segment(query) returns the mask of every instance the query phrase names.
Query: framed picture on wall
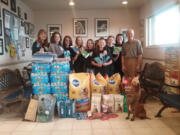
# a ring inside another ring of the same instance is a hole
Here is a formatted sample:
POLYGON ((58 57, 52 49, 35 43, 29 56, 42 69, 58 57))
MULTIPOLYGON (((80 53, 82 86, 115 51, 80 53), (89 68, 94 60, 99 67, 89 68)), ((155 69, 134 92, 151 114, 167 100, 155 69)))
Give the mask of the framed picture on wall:
POLYGON ((27 20, 27 13, 24 13, 24 20, 27 20))
POLYGON ((17 13, 19 18, 23 17, 21 15, 21 9, 18 5, 17 9, 17 13))
POLYGON ((1 0, 1 2, 7 5, 8 5, 8 0, 1 0))
POLYGON ((75 18, 73 22, 73 24, 74 36, 77 37, 75 36, 87 37, 88 33, 88 19, 84 18, 80 19, 79 18, 75 18))
POLYGON ((123 34, 124 42, 127 42, 128 41, 128 37, 126 35, 128 28, 121 28, 120 33, 123 34))
POLYGON ((16 0, 11 0, 11 10, 15 12, 16 12, 16 0))
POLYGON ((2 20, 0 20, 0 36, 2 36, 2 20))
POLYGON ((30 48, 29 43, 29 38, 27 37, 25 38, 26 48, 30 48))
POLYGON ((25 34, 28 35, 29 33, 29 23, 25 22, 24 23, 25 34))
POLYGON ((95 22, 95 36, 98 37, 107 37, 109 34, 109 19, 97 19, 96 17, 95 22))
POLYGON ((1 19, 2 10, 0 5, 0 17, 1 19))
POLYGON ((61 35, 62 31, 62 25, 60 24, 49 24, 47 25, 48 37, 49 42, 50 40, 50 39, 53 33, 55 32, 59 32, 61 35))
POLYGON ((0 39, 0 55, 3 55, 4 54, 3 45, 3 39, 0 39))

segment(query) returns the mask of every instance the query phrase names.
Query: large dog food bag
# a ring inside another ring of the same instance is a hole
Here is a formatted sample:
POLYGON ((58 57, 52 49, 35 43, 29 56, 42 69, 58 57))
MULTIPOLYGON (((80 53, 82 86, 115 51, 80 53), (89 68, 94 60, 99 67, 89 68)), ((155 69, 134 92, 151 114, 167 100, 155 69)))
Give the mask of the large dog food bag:
POLYGON ((100 74, 97 74, 95 77, 94 74, 92 74, 91 79, 91 89, 92 93, 98 93, 105 94, 106 93, 107 83, 106 79, 100 74))
POLYGON ((69 75, 69 98, 71 99, 75 99, 76 101, 76 111, 80 112, 83 111, 88 111, 90 106, 90 77, 89 73, 74 73, 69 75))
POLYGON ((117 73, 115 74, 109 78, 109 80, 107 86, 107 90, 109 94, 116 94, 120 93, 120 90, 121 78, 120 74, 117 73))
POLYGON ((91 112, 94 113, 98 113, 96 112, 100 113, 101 111, 101 99, 102 95, 99 93, 94 93, 92 94, 91 103, 91 112))

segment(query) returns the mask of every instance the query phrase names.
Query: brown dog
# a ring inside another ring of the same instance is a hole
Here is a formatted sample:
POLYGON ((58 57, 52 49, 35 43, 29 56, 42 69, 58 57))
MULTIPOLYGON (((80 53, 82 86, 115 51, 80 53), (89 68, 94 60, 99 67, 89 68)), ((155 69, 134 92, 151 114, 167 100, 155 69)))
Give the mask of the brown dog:
POLYGON ((150 119, 146 116, 146 110, 145 112, 144 106, 141 102, 140 104, 141 91, 140 88, 139 81, 138 77, 135 77, 131 82, 131 91, 126 94, 127 98, 127 103, 128 113, 128 117, 127 115, 126 119, 129 119, 131 112, 133 115, 131 119, 131 121, 134 121, 136 117, 138 117, 142 119, 148 119, 146 118, 150 119))

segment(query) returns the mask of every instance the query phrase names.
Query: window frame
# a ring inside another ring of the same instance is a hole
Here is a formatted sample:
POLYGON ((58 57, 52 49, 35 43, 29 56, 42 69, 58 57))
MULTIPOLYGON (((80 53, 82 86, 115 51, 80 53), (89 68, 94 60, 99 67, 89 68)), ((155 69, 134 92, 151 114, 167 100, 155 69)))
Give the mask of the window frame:
MULTIPOLYGON (((174 47, 180 47, 180 36, 179 38, 179 42, 175 44, 171 44, 161 45, 150 44, 151 40, 150 42, 149 34, 150 26, 149 20, 162 13, 165 11, 166 11, 171 8, 174 7, 178 6, 179 10, 179 15, 180 13, 180 2, 175 2, 177 3, 172 4, 161 9, 157 11, 156 11, 151 15, 147 17, 146 16, 145 23, 145 45, 146 43, 145 48, 159 48, 174 47)), ((180 18, 179 19, 180 21, 180 18)))

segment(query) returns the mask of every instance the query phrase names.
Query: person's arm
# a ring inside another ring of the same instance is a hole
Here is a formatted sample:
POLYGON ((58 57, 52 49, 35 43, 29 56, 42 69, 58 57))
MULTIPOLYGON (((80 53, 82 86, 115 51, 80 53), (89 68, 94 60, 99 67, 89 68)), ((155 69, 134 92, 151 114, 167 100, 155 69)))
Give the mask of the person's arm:
POLYGON ((123 55, 121 58, 122 66, 122 70, 124 73, 126 69, 124 61, 125 61, 125 57, 123 55))
POLYGON ((73 62, 74 62, 78 59, 79 53, 78 51, 75 56, 73 58, 73 62))
POLYGON ((117 54, 113 59, 113 61, 117 61, 120 55, 118 52, 117 54))
POLYGON ((102 64, 99 64, 93 61, 90 63, 94 66, 98 67, 102 67, 102 64))
POLYGON ((141 43, 138 39, 138 43, 137 54, 138 55, 137 58, 138 59, 136 69, 137 72, 140 72, 140 70, 142 59, 143 49, 141 45, 141 43))
POLYGON ((111 64, 112 64, 112 60, 109 61, 105 63, 103 63, 103 66, 107 66, 111 64))
POLYGON ((141 65, 140 67, 142 60, 142 54, 137 56, 139 57, 138 58, 136 70, 138 73, 140 70, 141 65))
POLYGON ((70 59, 68 58, 59 58, 56 60, 61 61, 70 61, 70 59))

